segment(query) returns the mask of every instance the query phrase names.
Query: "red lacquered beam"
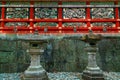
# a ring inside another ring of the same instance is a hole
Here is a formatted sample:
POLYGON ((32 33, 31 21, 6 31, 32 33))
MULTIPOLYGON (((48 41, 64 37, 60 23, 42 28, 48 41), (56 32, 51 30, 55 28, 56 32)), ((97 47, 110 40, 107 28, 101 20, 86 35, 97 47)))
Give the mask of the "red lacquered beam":
POLYGON ((52 27, 48 26, 47 27, 45 26, 39 27, 41 26, 37 26, 36 29, 45 29, 43 28, 52 29, 58 29, 58 27, 54 27, 56 26, 52 27))
POLYGON ((94 22, 116 22, 116 20, 114 19, 92 19, 89 21, 94 22))
MULTIPOLYGON (((59 28, 58 29, 59 31, 57 32, 61 33, 62 32, 61 27, 62 29, 62 23, 63 15, 63 11, 62 7, 59 7, 58 10, 58 22, 59 20, 58 26, 59 28)), ((59 4, 57 5, 61 6, 62 5, 62 1, 61 1, 57 3, 59 4)))
MULTIPOLYGON (((116 20, 114 19, 88 19, 90 20, 82 19, 64 19, 60 21, 65 22, 116 22, 116 20)), ((8 19, 2 20, 1 18, 0 21, 11 22, 29 22, 31 20, 25 19, 8 19)), ((59 22, 59 20, 55 19, 33 19, 33 22, 59 22)))
MULTIPOLYGON (((105 22, 103 21, 108 22, 115 22, 117 20, 113 19, 88 19, 90 20, 84 19, 61 19, 61 22, 87 22, 87 21, 90 22, 105 22)), ((60 22, 59 20, 55 19, 36 19, 32 21, 36 22, 60 22)))
POLYGON ((65 32, 63 33, 71 31, 72 33, 83 32, 88 32, 89 29, 86 27, 76 27, 76 31, 74 31, 74 27, 63 27, 65 28, 61 28, 63 29, 61 30, 65 32))
POLYGON ((29 12, 30 16, 30 20, 29 18, 30 22, 30 27, 34 27, 33 18, 34 20, 34 8, 32 7, 34 4, 35 3, 31 1, 30 4, 31 8, 30 6, 30 14, 29 12))
MULTIPOLYGON (((117 21, 119 18, 119 11, 118 7, 115 7, 115 15, 116 23, 116 27, 119 27, 119 21, 117 21)), ((118 2, 116 1, 113 3, 116 5, 118 5, 118 2)))
MULTIPOLYGON (((86 19, 88 20, 87 24, 87 27, 90 27, 90 9, 91 8, 87 7, 86 12, 86 19)), ((90 2, 88 1, 85 3, 88 5, 90 5, 90 2)))
MULTIPOLYGON (((58 16, 59 26, 62 26, 62 22, 63 14, 62 15, 63 11, 62 7, 60 7, 58 9, 58 16)), ((59 6, 62 5, 62 2, 58 2, 58 4, 59 6)))
POLYGON ((58 27, 51 27, 47 26, 49 27, 36 27, 36 28, 40 33, 42 30, 43 33, 54 32, 59 31, 58 27), (47 31, 44 30, 47 29, 47 31))
POLYGON ((21 27, 18 26, 17 29, 19 30, 20 29, 27 30, 28 29, 29 31, 30 28, 25 26, 21 27))
POLYGON ((73 31, 73 27, 62 27, 62 30, 65 31, 73 31))
POLYGON ((48 28, 48 31, 59 31, 59 29, 57 28, 48 28))
POLYGON ((78 30, 76 31, 86 31, 90 30, 86 27, 81 27, 76 29, 78 30))
POLYGON ((13 28, 5 28, 1 29, 3 32, 11 31, 14 32, 13 28))
POLYGON ((114 28, 107 28, 108 31, 113 31, 118 32, 118 28, 116 27, 114 28))
MULTIPOLYGON (((5 7, 2 7, 1 12, 1 19, 4 20, 5 18, 5 7)), ((3 20, 1 23, 1 27, 4 27, 5 22, 4 24, 3 20)), ((5 2, 3 0, 2 5, 5 5, 5 2)))
POLYGON ((44 27, 35 27, 35 30, 38 30, 39 34, 40 32, 44 33, 44 27))
POLYGON ((61 21, 66 22, 85 22, 89 20, 84 19, 64 19, 61 21))

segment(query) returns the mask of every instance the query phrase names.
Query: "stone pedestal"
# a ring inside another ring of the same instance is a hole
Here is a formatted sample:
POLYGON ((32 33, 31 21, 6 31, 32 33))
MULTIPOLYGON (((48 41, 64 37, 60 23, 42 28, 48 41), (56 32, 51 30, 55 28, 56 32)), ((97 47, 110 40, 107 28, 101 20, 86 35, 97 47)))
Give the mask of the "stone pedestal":
POLYGON ((86 50, 88 53, 88 65, 84 71, 83 70, 83 75, 82 76, 83 80, 104 80, 103 73, 101 69, 97 66, 96 61, 96 55, 97 49, 95 45, 90 45, 90 46, 86 48, 86 50))
POLYGON ((44 42, 37 41, 39 42, 30 42, 30 49, 26 51, 30 54, 31 58, 31 62, 29 67, 28 68, 24 73, 24 80, 48 80, 47 74, 45 70, 43 68, 40 63, 40 55, 45 51, 39 46, 44 42))
POLYGON ((81 40, 87 43, 88 44, 90 45, 86 47, 85 50, 87 51, 88 55, 88 65, 84 71, 83 70, 82 79, 85 80, 104 80, 104 78, 102 70, 97 66, 96 61, 96 53, 98 49, 96 46, 97 42, 101 40, 102 36, 101 38, 101 35, 96 35, 91 32, 89 33, 91 34, 86 35, 81 38, 81 40))

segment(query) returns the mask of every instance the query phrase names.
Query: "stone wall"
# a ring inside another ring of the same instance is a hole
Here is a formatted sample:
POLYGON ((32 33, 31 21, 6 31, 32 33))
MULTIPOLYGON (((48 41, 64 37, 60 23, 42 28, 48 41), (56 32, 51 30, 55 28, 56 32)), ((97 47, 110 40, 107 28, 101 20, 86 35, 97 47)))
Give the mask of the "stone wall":
MULTIPOLYGON (((85 43, 81 42, 83 41, 75 40, 70 40, 66 39, 68 40, 56 40, 52 41, 47 44, 44 45, 48 47, 45 47, 45 51, 43 55, 42 53, 41 60, 41 62, 43 66, 46 70, 50 72, 65 71, 82 72, 85 68, 87 64, 87 53, 84 51, 85 43)), ((2 41, 1 39, 0 44, 0 73, 7 72, 22 72, 26 70, 26 69, 29 65, 30 61, 30 57, 28 53, 26 53, 26 49, 28 48, 28 43, 23 42, 19 41, 2 41)), ((100 41, 98 45, 99 49, 99 53, 97 53, 97 62, 100 67, 105 71, 120 71, 120 63, 119 65, 120 59, 120 54, 119 56, 120 50, 120 39, 111 39, 107 40, 103 39, 104 40, 100 41)))

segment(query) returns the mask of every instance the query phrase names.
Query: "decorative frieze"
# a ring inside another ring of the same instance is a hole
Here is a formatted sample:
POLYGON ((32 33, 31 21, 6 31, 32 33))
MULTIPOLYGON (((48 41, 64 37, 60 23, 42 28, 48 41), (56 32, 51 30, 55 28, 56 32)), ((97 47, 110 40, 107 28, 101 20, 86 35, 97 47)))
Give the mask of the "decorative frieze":
POLYGON ((35 8, 35 18, 57 18, 57 8, 35 8))
POLYGON ((91 8, 91 16, 92 20, 94 18, 109 18, 114 19, 114 9, 112 8, 91 8))
POLYGON ((29 18, 29 8, 6 8, 6 18, 15 18, 13 19, 17 18, 21 18, 21 19, 25 18, 29 18))
POLYGON ((67 19, 70 18, 68 19, 75 18, 84 18, 85 20, 85 14, 86 16, 85 9, 86 8, 63 8, 63 18, 67 19))

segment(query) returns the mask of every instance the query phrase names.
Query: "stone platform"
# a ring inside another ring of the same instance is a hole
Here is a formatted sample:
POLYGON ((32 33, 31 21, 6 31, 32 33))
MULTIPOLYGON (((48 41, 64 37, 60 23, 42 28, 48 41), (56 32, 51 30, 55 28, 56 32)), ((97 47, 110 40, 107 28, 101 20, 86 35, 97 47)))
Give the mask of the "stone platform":
MULTIPOLYGON (((47 73, 47 74, 49 78, 49 80, 82 80, 81 77, 81 73, 75 72, 77 73, 73 72, 58 72, 56 73, 47 73)), ((21 77, 20 73, 0 73, 0 80, 20 80, 20 76, 21 77)), ((109 72, 104 72, 105 80, 120 80, 120 72, 111 72, 107 73, 109 72)))

